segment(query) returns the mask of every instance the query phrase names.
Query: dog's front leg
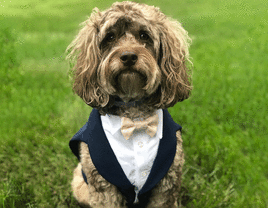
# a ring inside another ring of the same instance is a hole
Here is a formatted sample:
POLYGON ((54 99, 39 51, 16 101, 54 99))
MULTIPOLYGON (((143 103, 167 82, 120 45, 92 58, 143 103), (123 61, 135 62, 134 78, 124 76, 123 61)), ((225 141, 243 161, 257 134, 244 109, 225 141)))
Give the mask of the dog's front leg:
POLYGON ((89 181, 90 175, 89 177, 90 169, 94 166, 92 163, 88 150, 87 146, 85 143, 81 142, 79 146, 80 162, 74 171, 74 173, 72 183, 72 189, 75 197, 81 206, 90 208, 90 188, 88 184, 85 181, 82 175, 82 167, 87 177, 87 181, 89 181))
POLYGON ((75 167, 72 183, 72 188, 74 196, 81 206, 82 206, 86 208, 90 208, 89 203, 89 191, 88 186, 84 180, 82 174, 81 169, 82 171, 82 166, 80 162, 76 168, 75 167))
POLYGON ((98 172, 91 159, 88 148, 87 144, 80 142, 80 162, 74 172, 74 177, 72 183, 73 191, 75 197, 82 206, 87 208, 91 207, 102 208, 108 208, 106 207, 113 208, 125 208, 126 201, 122 195, 114 185, 106 181, 98 172), (87 178, 88 185, 84 180, 82 173, 82 169, 87 178))

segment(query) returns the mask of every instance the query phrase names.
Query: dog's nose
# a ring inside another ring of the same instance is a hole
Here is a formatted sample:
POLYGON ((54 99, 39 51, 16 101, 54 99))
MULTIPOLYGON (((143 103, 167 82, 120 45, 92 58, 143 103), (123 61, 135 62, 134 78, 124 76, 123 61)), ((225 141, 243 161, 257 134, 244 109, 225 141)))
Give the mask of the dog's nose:
POLYGON ((131 66, 135 64, 138 59, 138 56, 133 52, 124 52, 122 53, 120 58, 122 62, 124 65, 125 66, 131 66))

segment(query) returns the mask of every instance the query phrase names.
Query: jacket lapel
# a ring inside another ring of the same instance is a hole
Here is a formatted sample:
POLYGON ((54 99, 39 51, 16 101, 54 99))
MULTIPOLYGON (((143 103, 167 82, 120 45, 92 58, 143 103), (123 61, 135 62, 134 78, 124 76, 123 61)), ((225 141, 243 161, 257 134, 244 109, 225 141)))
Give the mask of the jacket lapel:
POLYGON ((139 194, 140 195, 141 195, 149 191, 154 188, 154 187, 166 174, 171 166, 176 153, 176 143, 177 145, 176 132, 177 130, 181 130, 182 127, 174 122, 170 115, 166 109, 163 109, 163 137, 160 141, 160 142, 157 154, 150 173, 147 180, 144 185, 139 194))
POLYGON ((88 143, 90 155, 94 164, 98 171, 106 180, 115 185, 124 189, 132 188, 133 187, 125 175, 107 139, 104 131, 102 126, 99 112, 95 109, 93 109, 89 118, 88 123, 88 140, 87 145, 88 143))

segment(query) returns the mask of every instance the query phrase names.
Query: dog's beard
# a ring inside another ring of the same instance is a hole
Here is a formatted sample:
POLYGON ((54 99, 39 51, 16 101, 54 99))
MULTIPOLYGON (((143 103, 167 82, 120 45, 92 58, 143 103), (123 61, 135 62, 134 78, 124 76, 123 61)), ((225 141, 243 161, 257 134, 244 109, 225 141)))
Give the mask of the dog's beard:
POLYGON ((153 56, 146 49, 142 47, 139 51, 138 56, 138 61, 133 66, 127 67, 123 66, 121 62, 118 54, 121 54, 120 50, 116 50, 107 57, 103 61, 100 66, 99 83, 108 94, 113 95, 119 96, 123 101, 128 102, 131 100, 138 100, 155 92, 158 87, 160 83, 161 78, 161 74, 158 66, 153 56))
POLYGON ((143 97, 145 93, 145 91, 143 88, 145 87, 146 83, 146 76, 145 76, 138 72, 133 70, 125 70, 121 72, 116 79, 116 84, 115 88, 117 89, 119 96, 120 97, 124 99, 122 100, 129 101, 129 99, 132 99, 137 100, 143 97))

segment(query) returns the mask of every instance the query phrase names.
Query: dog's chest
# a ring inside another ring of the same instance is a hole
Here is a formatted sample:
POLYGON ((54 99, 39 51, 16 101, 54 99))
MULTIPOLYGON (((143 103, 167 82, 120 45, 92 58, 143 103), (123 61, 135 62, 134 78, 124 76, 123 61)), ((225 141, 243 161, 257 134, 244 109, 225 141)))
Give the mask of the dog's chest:
POLYGON ((134 131, 132 136, 127 140, 124 137, 121 132, 121 117, 111 115, 101 116, 101 120, 104 131, 108 141, 115 155, 117 160, 129 181, 136 187, 137 191, 141 190, 147 179, 151 170, 154 161, 156 157, 160 141, 162 137, 163 125, 163 114, 161 109, 157 111, 159 119, 157 129, 155 136, 151 137, 148 135, 144 129, 134 131))

